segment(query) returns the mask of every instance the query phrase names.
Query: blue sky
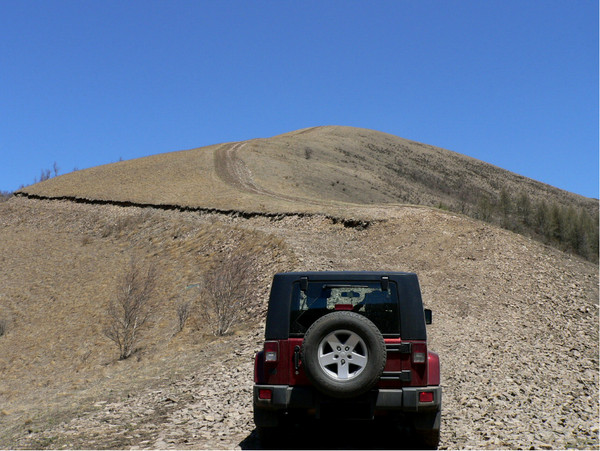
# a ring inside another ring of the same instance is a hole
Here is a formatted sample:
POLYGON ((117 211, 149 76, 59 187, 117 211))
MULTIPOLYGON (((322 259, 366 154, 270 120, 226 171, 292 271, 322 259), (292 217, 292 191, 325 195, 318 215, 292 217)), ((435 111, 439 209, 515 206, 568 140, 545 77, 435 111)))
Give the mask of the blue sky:
POLYGON ((347 125, 377 130, 459 152, 558 187, 590 197, 598 197, 599 118, 598 113, 598 2, 585 0, 369 1, 124 1, 1 0, 0 9, 0 190, 11 191, 28 184, 56 162, 62 173, 125 159, 231 141, 271 136, 315 125, 347 125))

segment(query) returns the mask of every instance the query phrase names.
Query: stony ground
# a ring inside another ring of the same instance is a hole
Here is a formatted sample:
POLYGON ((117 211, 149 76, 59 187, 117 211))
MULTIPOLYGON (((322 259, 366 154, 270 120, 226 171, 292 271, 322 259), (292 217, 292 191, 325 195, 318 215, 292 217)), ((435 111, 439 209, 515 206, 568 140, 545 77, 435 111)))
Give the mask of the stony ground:
MULTIPOLYGON (((323 216, 244 219, 236 216, 171 213, 186 221, 225 225, 272 235, 283 240, 295 257, 289 270, 360 269, 389 269, 415 271, 419 274, 426 306, 434 310, 434 323, 429 329, 431 348, 441 355, 444 398, 441 447, 452 449, 506 448, 561 449, 570 448, 599 448, 598 362, 598 271, 596 266, 566 255, 519 236, 459 216, 423 208, 397 207, 386 221, 375 221, 367 227, 347 227, 323 216)), ((202 362, 153 386, 132 388, 127 395, 112 396, 109 391, 89 405, 80 405, 73 415, 37 428, 25 428, 15 441, 0 444, 7 448, 137 448, 252 449, 258 447, 252 420, 251 398, 253 355, 261 347, 265 295, 262 308, 242 332, 196 347, 198 353, 185 359, 202 362)), ((322 441, 300 431, 289 444, 298 448, 411 447, 402 437, 382 442, 322 441)), ((88 205, 68 206, 77 210, 78 221, 87 220, 88 205)), ((94 214, 102 214, 102 208, 93 206, 94 214)))

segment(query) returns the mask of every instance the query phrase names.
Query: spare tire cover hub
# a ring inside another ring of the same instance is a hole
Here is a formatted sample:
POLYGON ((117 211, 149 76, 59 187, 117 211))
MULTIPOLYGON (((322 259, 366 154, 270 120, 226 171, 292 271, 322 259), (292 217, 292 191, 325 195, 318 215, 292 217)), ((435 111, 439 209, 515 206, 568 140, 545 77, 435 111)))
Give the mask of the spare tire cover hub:
POLYGON ((368 360, 368 350, 363 339, 357 333, 347 330, 337 330, 325 336, 318 346, 318 362, 324 373, 333 379, 339 381, 349 380, 359 375, 366 367, 368 360))

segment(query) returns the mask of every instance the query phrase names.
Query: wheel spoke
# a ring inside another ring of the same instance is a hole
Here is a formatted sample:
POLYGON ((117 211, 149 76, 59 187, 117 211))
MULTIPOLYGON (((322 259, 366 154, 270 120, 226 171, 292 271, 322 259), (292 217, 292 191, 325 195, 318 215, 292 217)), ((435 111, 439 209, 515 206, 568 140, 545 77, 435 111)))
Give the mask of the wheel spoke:
POLYGON ((351 334, 347 340, 344 344, 344 346, 350 347, 350 351, 353 351, 358 343, 362 342, 361 338, 356 334, 351 334))
POLYGON ((347 362, 343 364, 340 362, 337 367, 337 377, 342 380, 345 380, 349 378, 349 366, 347 362))
POLYGON ((351 363, 361 368, 365 367, 367 363, 368 359, 364 356, 356 353, 352 353, 352 358, 351 363))
POLYGON ((340 356, 336 357, 337 354, 334 352, 332 352, 327 354, 321 355, 319 357, 319 361, 322 366, 327 366, 336 363, 340 356))
POLYGON ((332 349, 334 351, 336 351, 339 347, 340 349, 342 345, 335 332, 326 337, 325 339, 326 341, 332 349))

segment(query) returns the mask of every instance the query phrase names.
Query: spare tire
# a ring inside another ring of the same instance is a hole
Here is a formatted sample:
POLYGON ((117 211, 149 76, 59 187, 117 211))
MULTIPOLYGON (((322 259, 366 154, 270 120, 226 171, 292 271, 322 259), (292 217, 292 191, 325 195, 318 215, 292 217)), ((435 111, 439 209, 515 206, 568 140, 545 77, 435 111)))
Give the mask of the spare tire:
POLYGON ((376 325, 367 318, 359 314, 347 311, 338 311, 326 315, 320 318, 311 325, 305 334, 301 352, 302 364, 307 376, 317 389, 327 395, 338 398, 347 398, 357 396, 370 390, 378 381, 384 369, 386 362, 386 352, 384 339, 376 325))

